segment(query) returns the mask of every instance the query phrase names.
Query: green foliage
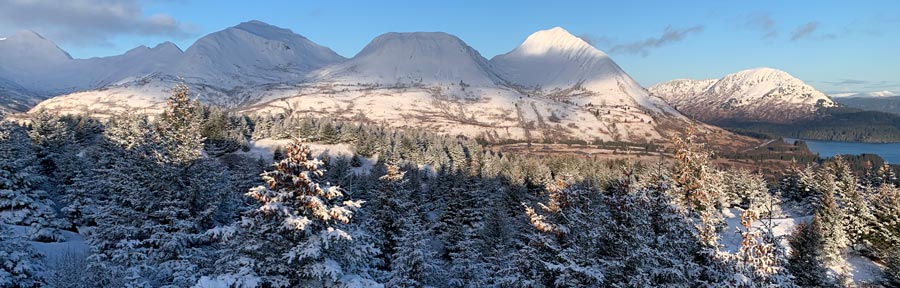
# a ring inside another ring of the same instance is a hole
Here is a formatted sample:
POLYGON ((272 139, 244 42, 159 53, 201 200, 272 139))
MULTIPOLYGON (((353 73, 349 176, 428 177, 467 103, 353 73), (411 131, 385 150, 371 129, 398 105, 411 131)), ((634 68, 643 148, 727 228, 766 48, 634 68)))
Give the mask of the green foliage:
POLYGON ((879 143, 888 142, 900 142, 900 115, 874 111, 866 111, 858 109, 837 107, 838 108, 821 108, 814 119, 797 123, 787 124, 752 123, 723 123, 723 125, 732 129, 760 134, 779 135, 793 138, 817 140, 879 143))

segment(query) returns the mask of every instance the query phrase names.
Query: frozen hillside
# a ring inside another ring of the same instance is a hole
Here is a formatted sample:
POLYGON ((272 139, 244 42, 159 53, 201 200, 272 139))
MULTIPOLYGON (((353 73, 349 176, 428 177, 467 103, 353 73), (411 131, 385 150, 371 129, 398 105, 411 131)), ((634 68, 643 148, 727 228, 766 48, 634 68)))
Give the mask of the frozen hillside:
POLYGON ((675 80, 658 84, 648 88, 655 95, 661 97, 678 110, 697 119, 714 123, 739 122, 756 122, 787 123, 812 117, 819 107, 831 107, 836 104, 826 95, 783 71, 770 68, 757 68, 730 74, 720 79, 702 80, 675 80))
POLYGON ((203 37, 183 53, 173 46, 165 45, 153 49, 139 48, 123 56, 160 50, 160 72, 153 72, 153 67, 128 70, 129 78, 114 83, 105 76, 102 89, 87 89, 44 101, 31 111, 45 110, 69 114, 87 113, 100 117, 129 112, 158 113, 165 104, 171 89, 182 75, 196 98, 207 104, 231 108, 242 112, 305 114, 388 123, 392 126, 426 128, 432 131, 473 136, 498 141, 510 139, 523 140, 560 141, 569 139, 642 142, 662 140, 689 121, 658 98, 652 97, 605 54, 560 28, 537 32, 516 50, 489 61, 456 36, 439 32, 387 33, 375 38, 354 57, 349 60, 288 30, 254 20, 203 37))
POLYGON ((259 21, 250 21, 208 35, 201 38, 185 51, 183 59, 170 73, 185 77, 188 82, 201 83, 229 89, 238 86, 250 86, 269 83, 293 82, 302 80, 308 72, 345 59, 328 48, 319 45, 289 30, 270 25, 259 21))
POLYGON ((44 80, 48 72, 52 74, 73 61, 70 55, 61 49, 53 42, 30 30, 25 30, 0 40, 0 77, 14 83, 18 86, 32 92, 27 94, 45 94, 52 91, 58 87, 67 85, 67 83, 54 83, 44 80))
POLYGON ((34 95, 28 94, 28 90, 11 81, 0 78, 0 95, 2 95, 3 99, 0 103, 0 115, 7 113, 11 113, 19 111, 23 111, 35 105, 39 102, 39 98, 34 95))
POLYGON ((647 91, 643 88, 626 73, 606 54, 560 27, 544 30, 532 34, 519 46, 510 52, 494 57, 491 61, 496 67, 502 77, 533 94, 544 95, 581 104, 604 105, 636 105, 658 112, 667 107, 656 99, 651 99, 647 91))
MULTIPOLYGON (((182 78, 200 90, 229 91, 226 97, 239 98, 241 88, 280 83, 302 81, 309 72, 345 59, 328 48, 319 45, 289 30, 273 26, 257 21, 250 21, 208 35, 200 39, 184 52, 171 42, 165 42, 153 47, 139 46, 121 55, 83 59, 73 59, 51 41, 31 31, 23 31, 0 42, 0 76, 25 90, 16 90, 17 94, 33 95, 27 107, 0 99, 0 107, 15 111, 24 111, 42 100, 53 96, 81 91, 77 95, 90 95, 99 93, 106 98, 127 93, 127 97, 152 102, 165 98, 166 92, 155 87, 170 87, 182 78), (130 87, 125 92, 123 86, 130 87), (107 93, 96 91, 111 91, 107 93)), ((243 101, 242 99, 216 99, 215 104, 223 103, 230 104, 243 101)))
POLYGON ((335 81, 345 83, 384 84, 388 85, 399 84, 445 84, 462 82, 468 85, 484 87, 495 86, 503 82, 493 72, 488 62, 475 50, 454 35, 438 32, 417 32, 413 33, 386 33, 375 38, 357 55, 349 61, 317 71, 316 77, 323 81, 335 81))

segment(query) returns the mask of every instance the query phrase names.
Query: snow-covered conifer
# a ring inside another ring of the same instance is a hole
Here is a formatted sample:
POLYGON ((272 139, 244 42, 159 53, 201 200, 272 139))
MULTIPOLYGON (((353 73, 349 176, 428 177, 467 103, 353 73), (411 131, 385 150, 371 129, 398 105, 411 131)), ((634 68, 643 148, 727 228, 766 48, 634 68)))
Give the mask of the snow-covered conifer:
POLYGON ((281 287, 312 286, 329 286, 361 281, 372 284, 364 270, 358 269, 371 255, 375 249, 370 245, 354 242, 356 240, 346 228, 356 210, 361 206, 362 200, 344 200, 344 193, 339 187, 326 185, 315 180, 322 176, 321 161, 312 158, 309 148, 296 141, 287 147, 286 158, 275 165, 275 170, 262 174, 266 184, 252 189, 247 195, 259 202, 259 208, 250 212, 241 223, 249 234, 244 243, 244 250, 255 262, 253 266, 257 274, 264 276, 270 285, 281 287))

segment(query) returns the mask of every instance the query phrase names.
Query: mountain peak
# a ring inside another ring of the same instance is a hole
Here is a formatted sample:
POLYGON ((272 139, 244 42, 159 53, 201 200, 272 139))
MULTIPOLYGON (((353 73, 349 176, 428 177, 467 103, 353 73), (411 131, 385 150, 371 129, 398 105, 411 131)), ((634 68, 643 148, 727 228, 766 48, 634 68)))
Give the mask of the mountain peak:
POLYGON ((700 80, 675 80, 658 84, 648 88, 654 94, 663 98, 682 112, 701 120, 713 123, 746 122, 784 123, 811 118, 819 107, 829 107, 834 105, 833 101, 826 95, 784 71, 766 67, 738 71, 718 79, 700 80))
POLYGON ((481 86, 492 86, 502 81, 494 73, 486 59, 456 36, 441 32, 390 32, 378 36, 349 61, 333 67, 328 67, 319 72, 319 77, 354 83, 422 83, 426 84, 441 83, 454 83, 462 81, 470 85, 481 86))
POLYGON ((560 27, 555 27, 550 29, 537 31, 526 38, 526 40, 516 49, 520 53, 527 55, 540 55, 552 52, 573 51, 579 51, 605 57, 606 54, 598 50, 582 39, 572 34, 566 30, 560 27))
POLYGON ((35 31, 29 29, 25 29, 18 32, 9 38, 12 39, 30 39, 48 41, 47 39, 35 31))
POLYGON ((6 38, 0 46, 0 53, 4 53, 6 57, 12 58, 8 63, 12 61, 26 61, 24 59, 31 59, 29 61, 42 61, 46 60, 53 61, 62 61, 73 59, 69 54, 60 48, 52 41, 44 37, 38 33, 32 30, 22 30, 13 35, 6 38))
POLYGON ((165 42, 160 43, 153 47, 151 50, 170 50, 174 51, 176 50, 179 52, 183 52, 180 47, 179 47, 175 44, 174 43, 169 41, 165 41, 165 42))
POLYGON ((768 67, 760 67, 756 68, 752 68, 733 73, 739 75, 770 75, 785 76, 793 78, 790 74, 782 70, 777 69, 768 67))

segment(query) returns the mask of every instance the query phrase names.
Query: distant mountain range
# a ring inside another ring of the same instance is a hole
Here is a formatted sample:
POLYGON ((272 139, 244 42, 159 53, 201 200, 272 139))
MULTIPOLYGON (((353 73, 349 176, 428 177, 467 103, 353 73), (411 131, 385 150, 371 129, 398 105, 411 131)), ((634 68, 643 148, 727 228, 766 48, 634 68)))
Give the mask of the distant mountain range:
MULTIPOLYGON (((665 139, 694 121, 682 115, 712 123, 727 121, 757 121, 783 123, 809 118, 818 109, 835 105, 829 97, 782 71, 766 68, 749 70, 711 80, 676 80, 644 89, 606 54, 560 27, 535 32, 515 49, 489 60, 455 36, 439 32, 389 33, 376 37, 358 54, 348 59, 289 30, 252 20, 202 37, 184 51, 168 41, 151 48, 142 46, 117 56, 75 60, 51 41, 27 30, 0 41, 0 94, 0 111, 44 110, 59 113, 87 113, 99 117, 130 111, 158 114, 175 83, 185 81, 202 102, 248 113, 286 113, 323 115, 481 137, 490 140, 564 140, 568 139, 645 142, 665 139)), ((710 131, 718 128, 700 125, 710 131)))
POLYGON ((900 115, 900 96, 879 96, 877 97, 848 97, 836 98, 836 101, 848 107, 856 108, 866 110, 877 111, 896 114, 900 115))
POLYGON ((756 122, 786 124, 814 118, 819 108, 835 107, 834 101, 826 95, 783 71, 769 68, 757 68, 730 74, 719 79, 699 80, 675 80, 658 84, 649 88, 652 94, 661 97, 678 110, 693 118, 715 124, 727 124, 745 122, 756 122))
POLYGON ((170 42, 153 48, 139 47, 119 56, 74 60, 51 41, 27 30, 0 42, 0 92, 9 94, 0 105, 9 111, 42 110, 60 113, 87 113, 98 116, 134 111, 158 113, 176 82, 185 81, 202 102, 248 113, 303 113, 421 128, 480 137, 491 140, 564 140, 568 139, 642 142, 662 140, 691 122, 659 98, 652 96, 617 65, 609 56, 561 28, 537 31, 511 52, 489 60, 455 36, 439 32, 387 33, 373 39, 360 53, 348 59, 289 30, 254 20, 204 36, 183 52, 170 42))

